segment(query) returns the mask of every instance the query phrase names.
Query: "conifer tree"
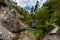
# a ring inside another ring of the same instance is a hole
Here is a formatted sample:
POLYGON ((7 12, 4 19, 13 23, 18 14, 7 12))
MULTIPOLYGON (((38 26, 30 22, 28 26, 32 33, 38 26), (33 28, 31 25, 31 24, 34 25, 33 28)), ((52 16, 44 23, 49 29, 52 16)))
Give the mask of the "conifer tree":
POLYGON ((32 5, 31 10, 31 14, 35 13, 34 12, 34 7, 32 5))
POLYGON ((37 10, 39 6, 39 1, 37 1, 35 6, 35 10, 37 10))

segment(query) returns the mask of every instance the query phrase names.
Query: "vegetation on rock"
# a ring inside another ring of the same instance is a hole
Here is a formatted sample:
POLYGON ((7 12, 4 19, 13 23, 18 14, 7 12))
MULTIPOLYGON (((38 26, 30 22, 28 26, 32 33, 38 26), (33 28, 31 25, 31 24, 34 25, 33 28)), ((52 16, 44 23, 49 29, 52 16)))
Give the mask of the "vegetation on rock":
MULTIPOLYGON (((29 12, 26 11, 27 11, 19 6, 11 5, 15 8, 16 11, 19 11, 15 13, 18 14, 17 16, 18 17, 18 21, 21 26, 20 27, 17 27, 18 29, 17 30, 19 29, 19 30, 22 30, 23 29, 23 31, 25 31, 28 32, 28 34, 32 35, 34 38, 33 40, 38 40, 38 39, 41 40, 41 38, 43 38, 47 33, 50 32, 54 27, 50 24, 55 23, 60 25, 60 0, 48 0, 46 3, 44 3, 44 5, 42 7, 38 9, 38 7, 39 5, 38 5, 38 1, 37 1, 37 4, 35 5, 35 9, 33 8, 33 5, 31 9, 31 14, 29 14, 29 12), (25 27, 28 26, 28 29, 25 27), (49 24, 45 23, 48 22, 49 24), (20 29, 21 27, 22 29, 20 29), (33 11, 35 11, 33 12, 33 11), (34 13, 34 14, 33 14, 34 13), (27 29, 27 30, 26 29, 27 29), (38 35, 38 36, 37 36, 38 35), (37 36, 37 37, 36 36, 37 36)), ((16 40, 18 39, 18 34, 16 34, 17 36, 16 40)), ((58 30, 58 33, 60 33, 60 29, 58 30)), ((3 3, 4 6, 7 6, 3 3)), ((22 32, 22 31, 19 31, 19 32, 22 32)), ((1 3, 0 4, 1 5, 1 3)), ((17 19, 17 18, 16 18, 17 19)))

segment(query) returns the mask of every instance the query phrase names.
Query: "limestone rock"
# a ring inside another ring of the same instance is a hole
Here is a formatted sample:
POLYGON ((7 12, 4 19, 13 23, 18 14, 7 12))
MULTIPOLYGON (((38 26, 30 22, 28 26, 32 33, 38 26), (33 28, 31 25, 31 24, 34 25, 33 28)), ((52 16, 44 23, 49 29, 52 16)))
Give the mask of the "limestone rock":
MULTIPOLYGON (((11 9, 10 6, 6 4, 7 6, 2 5, 4 6, 1 5, 0 10, 1 14, 0 12, 0 19, 1 25, 10 31, 15 32, 16 32, 30 28, 27 26, 27 25, 19 21, 18 15, 20 15, 20 13, 18 13, 18 12, 12 5, 11 9)), ((8 3, 8 1, 6 1, 8 0, 4 1, 8 3)), ((2 1, 2 3, 3 3, 3 2, 2 1)))

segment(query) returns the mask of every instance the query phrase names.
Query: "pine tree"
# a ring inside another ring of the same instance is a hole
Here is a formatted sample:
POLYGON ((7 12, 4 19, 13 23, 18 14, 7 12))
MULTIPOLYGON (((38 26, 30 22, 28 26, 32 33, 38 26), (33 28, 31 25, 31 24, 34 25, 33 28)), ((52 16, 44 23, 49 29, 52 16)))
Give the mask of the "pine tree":
POLYGON ((34 7, 32 5, 31 10, 32 15, 34 12, 34 7))
POLYGON ((35 10, 37 10, 39 6, 39 1, 37 1, 35 6, 35 10))

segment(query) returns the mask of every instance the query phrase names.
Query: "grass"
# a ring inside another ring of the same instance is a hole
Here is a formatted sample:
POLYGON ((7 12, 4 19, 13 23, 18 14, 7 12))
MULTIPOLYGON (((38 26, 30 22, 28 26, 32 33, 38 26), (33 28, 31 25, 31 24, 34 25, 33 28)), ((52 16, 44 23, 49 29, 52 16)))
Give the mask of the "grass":
POLYGON ((41 30, 25 30, 29 33, 28 34, 32 35, 33 39, 34 40, 38 39, 37 38, 37 35, 39 32, 39 37, 38 38, 41 40, 42 40, 42 38, 48 33, 43 33, 43 31, 41 30))

